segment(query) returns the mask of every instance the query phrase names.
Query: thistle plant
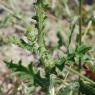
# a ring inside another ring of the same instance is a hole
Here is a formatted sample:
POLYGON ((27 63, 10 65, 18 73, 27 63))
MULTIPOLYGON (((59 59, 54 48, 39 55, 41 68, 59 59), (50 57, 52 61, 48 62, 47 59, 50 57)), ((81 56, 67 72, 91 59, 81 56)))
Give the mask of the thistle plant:
MULTIPOLYGON (((75 93, 77 89, 74 88, 78 87, 79 89, 79 94, 84 90, 80 88, 82 87, 81 86, 86 90, 85 85, 81 85, 84 80, 91 84, 95 85, 95 82, 94 82, 88 78, 81 74, 82 61, 83 62, 90 62, 90 58, 91 57, 87 56, 87 52, 91 49, 91 47, 82 43, 81 38, 82 40, 82 12, 82 0, 79 1, 79 16, 76 18, 74 18, 70 26, 70 34, 68 40, 68 44, 64 44, 64 41, 62 37, 59 33, 57 33, 58 41, 58 47, 59 49, 62 45, 66 45, 67 50, 65 54, 64 52, 59 58, 55 59, 52 56, 51 52, 46 48, 45 41, 45 29, 47 17, 45 12, 48 6, 44 2, 44 0, 37 0, 35 4, 34 2, 35 12, 36 10, 35 16, 32 17, 32 19, 36 22, 32 24, 24 20, 23 21, 24 25, 25 23, 25 27, 24 36, 28 39, 26 40, 22 39, 15 36, 11 37, 10 38, 9 40, 14 44, 18 45, 20 47, 29 51, 33 54, 35 54, 38 58, 38 62, 32 62, 25 66, 23 64, 21 59, 18 63, 13 62, 12 60, 8 62, 9 61, 4 61, 9 69, 10 69, 17 74, 16 75, 24 81, 25 80, 27 80, 27 87, 29 88, 25 94, 30 95, 31 95, 36 88, 38 88, 46 94, 44 95, 76 95, 75 93), (77 35, 76 42, 76 47, 71 52, 70 45, 72 41, 72 37, 74 32, 74 30, 77 24, 77 23, 79 19, 79 34, 77 35), (72 82, 68 77, 68 76, 70 72, 71 72, 79 76, 79 79, 72 82), (78 66, 78 70, 77 71, 74 67, 74 65, 76 65, 78 66), (67 79, 69 80, 68 82, 67 79), (65 71, 66 69, 66 73, 65 71)), ((14 17, 15 16, 13 14, 12 17, 14 17)), ((16 18, 18 16, 16 15, 15 15, 16 18)), ((19 18, 19 19, 23 20, 20 18, 19 18)), ((93 93, 92 95, 94 95, 93 93)))

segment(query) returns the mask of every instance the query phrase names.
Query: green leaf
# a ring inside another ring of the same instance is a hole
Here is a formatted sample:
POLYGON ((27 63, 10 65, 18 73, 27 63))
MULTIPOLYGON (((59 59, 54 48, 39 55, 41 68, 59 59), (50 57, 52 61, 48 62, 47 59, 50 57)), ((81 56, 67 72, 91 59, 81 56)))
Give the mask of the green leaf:
POLYGON ((80 90, 83 94, 90 95, 95 95, 95 84, 94 86, 89 83, 85 81, 82 81, 81 79, 80 84, 80 90))
POLYGON ((57 32, 57 36, 59 40, 58 41, 58 47, 59 49, 62 45, 66 46, 65 41, 64 43, 64 39, 60 32, 57 32))
POLYGON ((76 50, 77 55, 78 54, 82 54, 82 55, 86 53, 90 50, 91 50, 91 46, 83 45, 79 46, 78 46, 76 50))
POLYGON ((30 51, 34 53, 37 51, 37 46, 36 48, 34 43, 31 44, 27 42, 20 38, 18 38, 15 36, 12 37, 9 38, 11 39, 9 39, 11 43, 15 44, 16 45, 17 45, 22 48, 30 51))
POLYGON ((64 56, 60 57, 59 59, 55 60, 55 67, 59 68, 61 71, 63 70, 65 63, 66 60, 64 56))
POLYGON ((28 73, 28 69, 22 65, 22 61, 21 60, 17 63, 13 63, 12 59, 10 62, 4 61, 9 69, 10 69, 15 72, 23 72, 27 74, 28 73))
POLYGON ((72 61, 70 62, 75 62, 75 56, 76 56, 74 52, 72 53, 68 53, 67 58, 67 62, 72 61))
POLYGON ((35 73, 34 82, 35 85, 39 85, 42 89, 43 91, 47 92, 47 91, 49 87, 49 78, 45 77, 47 78, 42 78, 40 74, 40 73, 39 71, 36 75, 35 73))

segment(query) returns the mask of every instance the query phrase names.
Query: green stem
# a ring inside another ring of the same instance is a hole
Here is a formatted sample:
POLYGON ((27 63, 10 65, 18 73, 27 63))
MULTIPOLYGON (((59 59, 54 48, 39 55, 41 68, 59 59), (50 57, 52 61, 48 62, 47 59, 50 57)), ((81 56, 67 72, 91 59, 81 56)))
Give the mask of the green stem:
POLYGON ((67 66, 64 67, 71 72, 72 72, 79 76, 83 79, 89 82, 94 85, 95 85, 95 82, 92 80, 91 80, 83 75, 81 74, 77 71, 67 66))
MULTIPOLYGON (((81 38, 82 40, 82 0, 79 0, 79 40, 78 43, 80 47, 82 43, 81 38)), ((81 63, 81 57, 79 57, 79 74, 81 71, 81 65, 82 61, 81 63)), ((80 95, 80 89, 79 87, 79 91, 78 95, 80 95)), ((80 75, 79 77, 79 84, 80 82, 80 75)))
MULTIPOLYGON (((82 0, 78 1, 80 2, 79 5, 79 16, 80 14, 79 21, 79 42, 78 42, 80 46, 82 44, 82 40, 81 42, 82 36, 82 0)), ((79 64, 79 72, 81 68, 81 59, 80 57, 79 64)))
POLYGON ((40 47, 45 47, 44 44, 44 35, 43 31, 39 33, 38 38, 38 43, 40 47))

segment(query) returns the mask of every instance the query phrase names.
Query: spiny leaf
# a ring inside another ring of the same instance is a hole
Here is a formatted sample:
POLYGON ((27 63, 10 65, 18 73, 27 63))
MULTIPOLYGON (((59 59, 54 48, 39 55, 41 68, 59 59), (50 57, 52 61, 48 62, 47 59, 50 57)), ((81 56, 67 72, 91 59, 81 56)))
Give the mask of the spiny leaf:
POLYGON ((10 69, 14 71, 15 72, 23 72, 27 74, 28 74, 28 69, 22 65, 22 61, 20 60, 17 65, 17 63, 13 63, 12 59, 10 62, 4 61, 8 67, 10 69))

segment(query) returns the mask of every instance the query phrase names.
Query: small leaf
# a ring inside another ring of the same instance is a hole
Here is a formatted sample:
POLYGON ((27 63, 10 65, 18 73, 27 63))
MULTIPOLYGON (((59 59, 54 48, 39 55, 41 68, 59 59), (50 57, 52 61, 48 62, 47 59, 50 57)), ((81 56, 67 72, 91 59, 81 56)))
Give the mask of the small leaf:
POLYGON ((55 61, 55 67, 59 68, 62 72, 63 69, 65 64, 66 59, 63 57, 59 58, 59 59, 55 61))
POLYGON ((75 55, 76 57, 75 53, 68 53, 67 57, 67 61, 75 62, 75 55))
POLYGON ((91 46, 83 45, 79 46, 78 46, 76 50, 77 54, 84 54, 87 53, 90 49, 91 51, 91 46))
POLYGON ((57 31, 57 36, 59 40, 58 41, 58 47, 59 49, 62 45, 66 45, 64 41, 64 39, 59 31, 58 33, 57 31))

